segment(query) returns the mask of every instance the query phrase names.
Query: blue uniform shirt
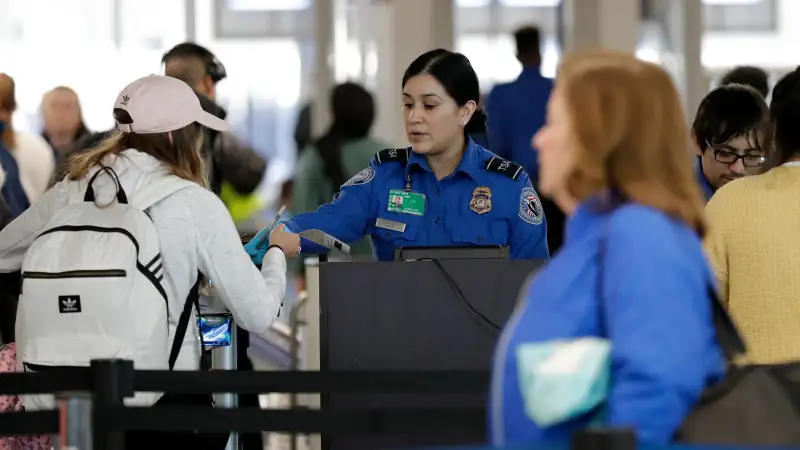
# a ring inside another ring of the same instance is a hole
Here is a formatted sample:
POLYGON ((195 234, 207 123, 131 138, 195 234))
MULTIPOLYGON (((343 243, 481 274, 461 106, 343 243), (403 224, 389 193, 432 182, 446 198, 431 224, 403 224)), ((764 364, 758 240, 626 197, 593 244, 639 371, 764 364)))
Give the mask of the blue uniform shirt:
MULTIPOLYGON (((512 259, 548 259, 545 218, 540 201, 525 172, 519 165, 503 160, 470 140, 461 161, 454 173, 439 181, 428 165, 426 158, 413 152, 411 148, 383 150, 377 154, 368 167, 344 184, 332 202, 324 205, 314 212, 297 215, 284 225, 293 233, 311 229, 319 229, 345 242, 354 242, 366 234, 372 237, 376 259, 383 261, 392 261, 394 249, 400 247, 494 245, 509 245, 512 259), (408 184, 411 193, 425 195, 424 210, 415 214, 396 211, 390 191, 402 195, 408 184)), ((302 241, 303 252, 320 252, 325 250, 307 240, 302 241)))
POLYGON ((586 426, 590 418, 584 417, 545 429, 540 428, 527 416, 520 390, 515 350, 519 343, 598 336, 610 339, 612 347, 612 383, 607 399, 607 426, 633 427, 642 441, 657 444, 671 443, 675 431, 698 399, 705 386, 717 380, 724 373, 724 359, 716 341, 708 290, 715 280, 702 249, 701 242, 692 229, 658 211, 638 204, 622 205, 610 212, 602 212, 589 200, 568 221, 565 246, 528 285, 523 300, 507 324, 499 340, 495 355, 489 416, 492 441, 496 445, 562 440, 567 442, 572 433, 586 426), (605 318, 606 329, 601 329, 600 314, 605 318))
POLYGON ((539 68, 526 66, 515 81, 495 86, 487 99, 488 148, 499 156, 522 165, 525 170, 534 177, 538 177, 538 167, 537 154, 531 148, 531 138, 545 123, 547 103, 553 87, 552 80, 541 75, 539 68))

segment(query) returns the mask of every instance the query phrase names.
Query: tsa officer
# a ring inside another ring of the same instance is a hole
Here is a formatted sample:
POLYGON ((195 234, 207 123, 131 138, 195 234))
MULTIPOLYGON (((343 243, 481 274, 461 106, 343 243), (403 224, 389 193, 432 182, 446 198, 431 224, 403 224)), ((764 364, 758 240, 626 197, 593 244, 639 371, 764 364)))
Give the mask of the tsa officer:
MULTIPOLYGON (((394 248, 417 246, 462 246, 509 245, 512 259, 548 258, 545 219, 539 198, 525 172, 519 165, 502 159, 472 141, 468 134, 484 132, 486 117, 477 106, 480 94, 478 79, 468 59, 461 54, 439 49, 419 56, 407 69, 402 80, 402 104, 405 128, 411 147, 404 149, 389 149, 378 152, 367 167, 344 184, 331 203, 321 206, 317 211, 296 216, 285 224, 290 231, 297 233, 310 229, 319 229, 345 242, 353 242, 365 235, 371 236, 377 260, 392 260, 394 248)), ((245 247, 256 261, 263 251, 253 241, 245 247)), ((305 252, 323 251, 319 246, 304 240, 302 247, 305 252)))

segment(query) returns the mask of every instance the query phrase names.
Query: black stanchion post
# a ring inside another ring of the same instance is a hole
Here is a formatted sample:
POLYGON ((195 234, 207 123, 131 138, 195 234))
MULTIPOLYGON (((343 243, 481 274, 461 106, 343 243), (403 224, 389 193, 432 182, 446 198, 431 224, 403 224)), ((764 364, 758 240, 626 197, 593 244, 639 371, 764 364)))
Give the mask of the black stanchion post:
POLYGON ((109 414, 110 410, 124 406, 123 398, 133 396, 134 376, 133 362, 126 360, 93 360, 91 364, 91 368, 94 402, 92 414, 93 424, 93 450, 125 450, 125 432, 117 426, 121 421, 109 414))
POLYGON ((598 427, 594 428, 590 427, 575 434, 572 439, 571 444, 571 450, 636 450, 637 446, 636 435, 634 431, 629 429, 611 428, 598 427))
POLYGON ((72 449, 89 450, 93 450, 92 441, 92 403, 91 394, 86 392, 71 392, 61 394, 58 401, 60 414, 62 418, 59 434, 57 449, 64 450, 72 449))

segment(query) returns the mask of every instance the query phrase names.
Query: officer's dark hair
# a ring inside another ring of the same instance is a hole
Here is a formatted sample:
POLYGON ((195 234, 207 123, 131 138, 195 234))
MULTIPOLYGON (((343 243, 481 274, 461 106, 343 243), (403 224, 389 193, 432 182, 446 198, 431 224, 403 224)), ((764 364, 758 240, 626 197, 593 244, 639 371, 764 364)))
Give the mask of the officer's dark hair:
POLYGON ((539 58, 541 53, 540 30, 538 27, 532 25, 528 25, 517 29, 514 33, 514 38, 516 46, 516 51, 519 58, 535 57, 539 58))
POLYGON ((800 116, 800 66, 796 70, 784 76, 774 87, 770 107, 770 114, 774 128, 775 138, 775 150, 772 158, 768 158, 766 166, 770 168, 785 163, 795 156, 800 155, 800 116))
POLYGON ((768 75, 763 69, 752 66, 740 66, 734 68, 723 76, 720 83, 721 85, 736 84, 741 84, 749 86, 755 89, 762 97, 766 98, 769 93, 769 79, 768 75))
MULTIPOLYGON (((459 106, 464 106, 468 101, 473 101, 478 105, 480 101, 480 90, 478 78, 468 58, 462 54, 453 52, 443 49, 435 49, 420 56, 409 65, 404 74, 401 88, 404 88, 408 80, 417 75, 426 74, 430 75, 438 81, 459 106)), ((465 136, 469 135, 482 134, 486 132, 486 116, 481 106, 477 106, 464 131, 465 136)))
POLYGON ((740 136, 746 136, 751 144, 767 153, 770 151, 772 143, 772 126, 767 105, 762 96, 752 87, 739 84, 727 84, 719 87, 710 92, 700 103, 692 127, 692 132, 698 146, 705 152, 707 147, 725 143, 740 136))
POLYGON ((375 105, 373 97, 364 87, 356 83, 348 82, 336 86, 331 92, 330 103, 333 119, 333 123, 326 133, 316 141, 315 147, 323 162, 324 174, 331 182, 335 188, 343 185, 347 181, 342 162, 342 146, 347 141, 364 138, 368 135, 373 124, 375 116, 375 105))

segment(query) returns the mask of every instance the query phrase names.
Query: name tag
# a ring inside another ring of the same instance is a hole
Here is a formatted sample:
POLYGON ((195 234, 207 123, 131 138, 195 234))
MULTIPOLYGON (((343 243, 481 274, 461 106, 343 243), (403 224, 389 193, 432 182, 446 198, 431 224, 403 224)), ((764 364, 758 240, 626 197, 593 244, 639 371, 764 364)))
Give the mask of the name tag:
POLYGON ((377 218, 375 225, 376 227, 398 232, 404 232, 407 224, 380 218, 377 218))
POLYGON ((389 192, 387 211, 392 212, 422 216, 424 215, 425 211, 426 196, 423 194, 394 189, 389 192))

